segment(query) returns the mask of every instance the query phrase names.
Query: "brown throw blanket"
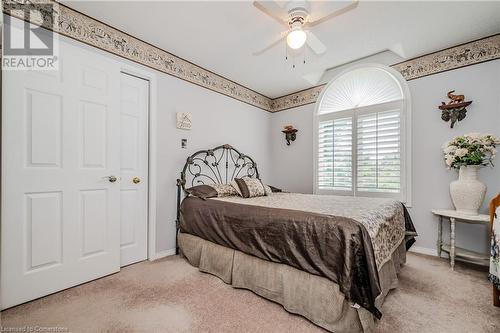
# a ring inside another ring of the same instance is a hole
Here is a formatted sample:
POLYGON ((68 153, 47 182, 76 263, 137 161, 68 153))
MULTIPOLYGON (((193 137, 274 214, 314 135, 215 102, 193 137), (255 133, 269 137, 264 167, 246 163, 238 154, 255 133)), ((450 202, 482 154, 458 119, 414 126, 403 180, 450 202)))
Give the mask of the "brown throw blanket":
MULTIPOLYGON (((288 265, 316 275, 325 277, 338 284, 348 301, 358 304, 373 313, 378 319, 382 314, 375 306, 375 299, 381 293, 377 266, 370 236, 362 224, 351 218, 314 213, 297 210, 257 206, 211 199, 205 200, 194 197, 188 197, 182 202, 180 231, 191 234, 220 245, 234 249, 259 258, 288 265)), ((410 221, 406 229, 413 227, 410 221)))

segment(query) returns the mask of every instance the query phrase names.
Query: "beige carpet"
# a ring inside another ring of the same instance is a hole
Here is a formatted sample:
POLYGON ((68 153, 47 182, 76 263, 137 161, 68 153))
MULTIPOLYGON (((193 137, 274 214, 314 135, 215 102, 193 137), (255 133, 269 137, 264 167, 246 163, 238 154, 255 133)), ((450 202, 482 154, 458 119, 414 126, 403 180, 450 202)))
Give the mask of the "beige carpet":
MULTIPOLYGON (((154 262, 144 262, 124 268, 120 273, 73 288, 2 312, 2 327, 14 327, 35 326, 67 328, 71 332, 241 332, 325 332, 302 317, 288 313, 279 305, 263 299, 249 291, 233 289, 214 276, 201 273, 180 257, 170 257, 154 262)), ((390 293, 382 309, 383 318, 377 325, 376 332, 500 332, 500 309, 491 305, 491 289, 484 271, 478 271, 459 264, 455 272, 450 271, 447 260, 409 254, 407 263, 400 275, 400 287, 390 293)))

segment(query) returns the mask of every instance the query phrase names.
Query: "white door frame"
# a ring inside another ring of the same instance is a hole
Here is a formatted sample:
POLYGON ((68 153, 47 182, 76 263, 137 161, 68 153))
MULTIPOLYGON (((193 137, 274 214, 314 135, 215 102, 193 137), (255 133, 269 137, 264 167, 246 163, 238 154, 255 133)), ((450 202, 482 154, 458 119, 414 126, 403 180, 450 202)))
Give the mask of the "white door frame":
POLYGON ((121 73, 131 75, 145 80, 149 82, 149 94, 148 123, 149 130, 148 131, 148 223, 148 237, 147 241, 148 247, 148 260, 152 261, 159 258, 156 249, 156 186, 157 182, 156 165, 157 160, 156 129, 157 105, 157 82, 156 75, 150 71, 127 65, 122 64, 120 69, 121 73))

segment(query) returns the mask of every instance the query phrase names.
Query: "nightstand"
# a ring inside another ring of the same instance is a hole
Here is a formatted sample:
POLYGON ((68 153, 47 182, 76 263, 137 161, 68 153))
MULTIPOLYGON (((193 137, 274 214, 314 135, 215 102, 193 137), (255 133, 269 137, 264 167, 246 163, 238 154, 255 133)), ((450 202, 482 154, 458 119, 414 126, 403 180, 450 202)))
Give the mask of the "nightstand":
POLYGON ((437 246, 438 256, 441 257, 441 252, 448 252, 450 259, 450 263, 452 270, 454 270, 455 260, 463 261, 480 265, 489 266, 489 254, 481 253, 461 248, 456 246, 456 235, 455 231, 456 223, 478 224, 486 226, 489 226, 489 216, 484 214, 476 215, 468 215, 460 213, 454 210, 435 209, 431 212, 439 217, 438 234, 437 246), (450 244, 443 243, 442 236, 442 229, 443 219, 448 219, 450 222, 450 244))

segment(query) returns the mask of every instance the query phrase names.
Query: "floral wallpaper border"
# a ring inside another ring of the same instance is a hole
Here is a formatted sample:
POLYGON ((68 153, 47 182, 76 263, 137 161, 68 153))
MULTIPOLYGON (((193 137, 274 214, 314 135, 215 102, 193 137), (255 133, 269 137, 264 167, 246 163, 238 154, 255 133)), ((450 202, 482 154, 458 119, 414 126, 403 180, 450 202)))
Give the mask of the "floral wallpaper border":
POLYGON ((439 51, 392 65, 392 67, 401 73, 406 80, 411 80, 438 73, 467 66, 500 58, 500 34, 494 35, 439 51))
POLYGON ((281 111, 288 109, 305 105, 315 103, 321 93, 322 90, 326 84, 321 85, 317 86, 297 92, 287 95, 273 99, 271 106, 272 112, 276 112, 281 111))
MULTIPOLYGON (((36 18, 30 18, 31 23, 39 25, 65 36, 146 66, 195 84, 265 110, 270 112, 271 99, 250 89, 156 47, 110 26, 52 0, 30 0, 43 14, 45 18, 54 18, 42 20, 36 18), (49 12, 42 4, 52 4, 53 12, 49 12)), ((5 13, 24 20, 22 12, 13 11, 5 13)), ((4 4, 4 10, 8 1, 12 4, 14 0, 6 0, 4 4)))
MULTIPOLYGON (((451 70, 500 58, 500 33, 492 36, 487 37, 422 56, 399 63, 391 66, 402 74, 407 81, 451 70)), ((272 102, 272 112, 276 112, 308 104, 315 103, 325 84, 273 99, 272 102)))
MULTIPOLYGON (((37 22, 36 18, 31 19, 31 23, 41 25, 60 34, 119 56, 214 91, 270 112, 276 112, 313 103, 318 99, 324 84, 280 97, 272 99, 212 72, 141 40, 52 0, 31 0, 32 3, 46 4, 51 3, 54 9, 53 22, 43 21, 37 22)), ((391 66, 400 72, 407 81, 438 73, 500 58, 500 33, 492 36, 487 37, 405 61, 391 66)), ((25 19, 14 11, 6 14, 25 19)), ((53 13, 44 13, 49 17, 53 13)))

